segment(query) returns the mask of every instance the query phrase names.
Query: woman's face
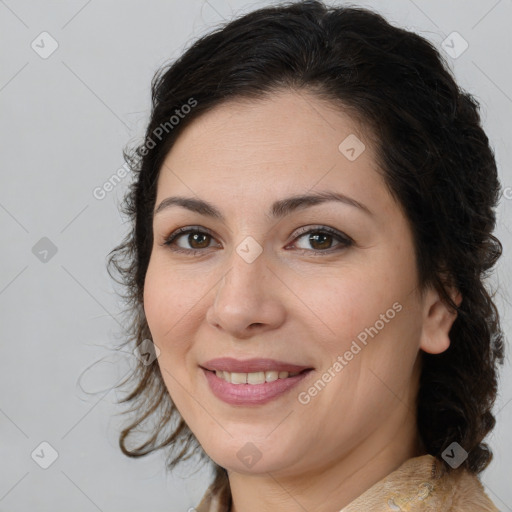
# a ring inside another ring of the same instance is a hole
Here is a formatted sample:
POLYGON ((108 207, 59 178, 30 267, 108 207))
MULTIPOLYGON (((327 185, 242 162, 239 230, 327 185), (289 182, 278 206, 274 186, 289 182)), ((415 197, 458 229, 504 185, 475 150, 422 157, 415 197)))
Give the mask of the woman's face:
POLYGON ((429 295, 420 295, 411 232, 399 205, 391 197, 377 168, 374 150, 352 119, 310 95, 282 91, 263 100, 230 101, 199 117, 185 129, 166 158, 159 176, 154 221, 154 244, 145 282, 144 306, 153 341, 161 351, 157 361, 174 404, 209 456, 228 470, 249 473, 306 471, 332 463, 366 444, 374 452, 394 441, 402 425, 414 425, 414 409, 420 348, 433 352, 448 348, 426 329, 429 295), (191 233, 179 234, 169 245, 163 243, 180 228, 191 229, 191 233), (340 200, 320 200, 320 194, 337 196, 340 200), (303 194, 317 199, 289 200, 303 194), (166 201, 179 195, 188 202, 166 201))

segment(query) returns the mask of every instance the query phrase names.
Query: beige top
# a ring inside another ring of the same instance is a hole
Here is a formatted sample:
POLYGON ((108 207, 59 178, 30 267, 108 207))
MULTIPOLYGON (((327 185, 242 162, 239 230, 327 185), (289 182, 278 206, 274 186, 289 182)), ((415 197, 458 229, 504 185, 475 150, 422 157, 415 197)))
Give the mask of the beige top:
MULTIPOLYGON (((394 471, 375 484, 343 509, 340 512, 482 512, 500 512, 487 495, 478 477, 462 468, 448 472, 444 468, 443 464, 431 455, 423 455, 406 461, 394 471)), ((230 512, 229 508, 230 494, 229 487, 225 486, 213 496, 209 489, 196 509, 198 512, 230 512)))

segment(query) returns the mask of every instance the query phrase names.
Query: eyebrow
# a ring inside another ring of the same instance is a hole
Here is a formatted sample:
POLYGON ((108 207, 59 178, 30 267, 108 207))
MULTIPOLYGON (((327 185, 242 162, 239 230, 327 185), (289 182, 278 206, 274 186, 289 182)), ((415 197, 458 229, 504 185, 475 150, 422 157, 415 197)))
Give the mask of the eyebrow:
MULTIPOLYGON (((276 201, 272 205, 269 214, 270 217, 276 219, 281 218, 293 212, 327 202, 339 202, 359 209, 369 215, 374 215, 365 205, 343 194, 330 191, 319 191, 314 193, 308 194, 297 195, 276 201)), ((173 206, 180 206, 196 213, 214 218, 222 221, 226 221, 220 210, 210 203, 203 200, 191 197, 172 196, 163 200, 155 210, 153 215, 156 215, 164 210, 173 206)))

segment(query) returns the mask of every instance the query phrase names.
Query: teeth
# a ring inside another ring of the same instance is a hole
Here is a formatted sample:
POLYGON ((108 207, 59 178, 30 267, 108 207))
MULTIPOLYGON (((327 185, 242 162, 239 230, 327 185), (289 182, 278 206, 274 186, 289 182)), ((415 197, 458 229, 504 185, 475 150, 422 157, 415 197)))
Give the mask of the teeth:
POLYGON ((246 384, 247 382, 247 374, 243 373, 231 373, 231 382, 234 384, 246 384))
POLYGON ((232 384, 262 384, 265 382, 272 382, 278 379, 283 379, 297 375, 301 372, 292 373, 284 371, 269 371, 261 372, 243 373, 220 371, 216 371, 216 376, 232 384))
POLYGON ((266 371, 265 374, 265 381, 268 382, 272 382, 278 379, 279 377, 279 372, 275 371, 266 371))
POLYGON ((261 384, 265 382, 265 372, 257 372, 253 373, 243 374, 244 376, 247 375, 247 383, 250 384, 261 384))

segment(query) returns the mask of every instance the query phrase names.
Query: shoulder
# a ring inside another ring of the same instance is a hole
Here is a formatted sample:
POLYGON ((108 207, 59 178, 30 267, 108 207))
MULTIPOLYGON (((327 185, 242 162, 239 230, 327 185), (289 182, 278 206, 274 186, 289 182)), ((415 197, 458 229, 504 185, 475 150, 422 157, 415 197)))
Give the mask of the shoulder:
POLYGON ((441 462, 431 455, 423 455, 406 461, 394 471, 373 486, 340 512, 358 512, 362 510, 373 512, 384 510, 404 512, 499 512, 486 493, 480 481, 476 475, 461 468, 456 470, 447 471, 441 462))
POLYGON ((453 512, 500 512, 486 493, 484 488, 478 476, 465 470, 461 469, 449 473, 442 476, 439 480, 438 486, 440 491, 446 496, 448 511, 453 512))
MULTIPOLYGON (((441 462, 431 455, 423 455, 406 461, 386 477, 382 479, 339 512, 380 512, 384 510, 400 512, 500 512, 487 495, 484 488, 477 475, 473 474, 462 468, 450 471, 446 470, 441 462)), ((230 496, 229 485, 226 484, 214 490, 211 485, 195 512, 227 512, 230 507, 230 496)))

